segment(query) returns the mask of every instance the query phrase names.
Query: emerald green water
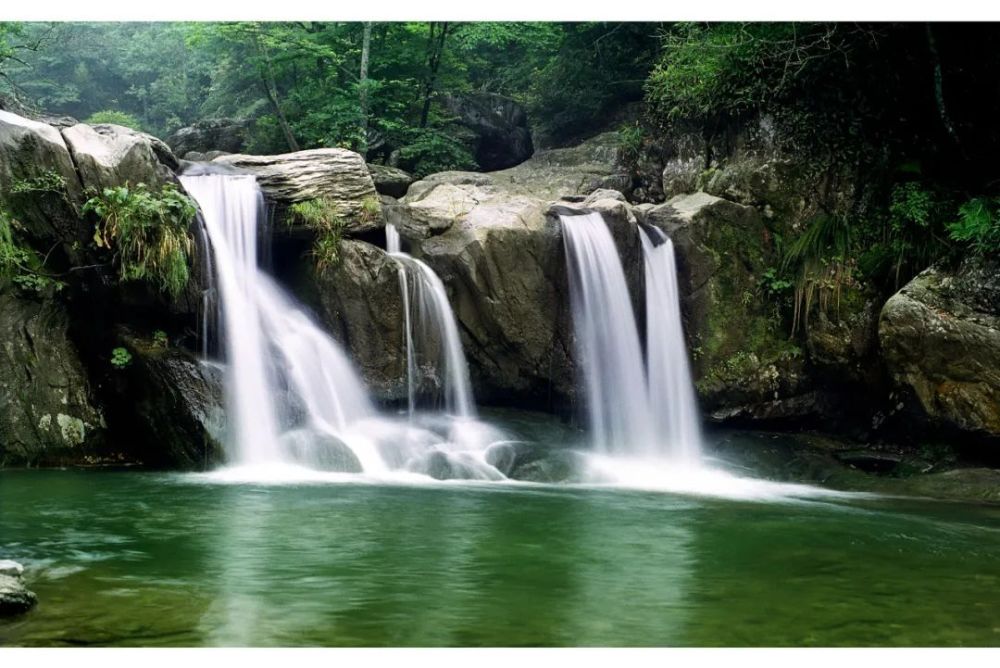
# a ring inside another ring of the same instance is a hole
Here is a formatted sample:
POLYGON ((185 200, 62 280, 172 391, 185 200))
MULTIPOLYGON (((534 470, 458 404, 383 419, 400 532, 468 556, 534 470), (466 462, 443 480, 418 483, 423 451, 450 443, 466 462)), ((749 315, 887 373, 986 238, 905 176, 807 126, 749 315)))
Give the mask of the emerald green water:
POLYGON ((584 645, 643 646, 730 645, 1000 645, 1000 508, 881 498, 739 501, 636 491, 551 486, 307 484, 273 486, 211 483, 189 476, 132 472, 0 471, 0 555, 21 561, 41 603, 28 615, 0 621, 0 645, 318 645, 431 646, 584 645))

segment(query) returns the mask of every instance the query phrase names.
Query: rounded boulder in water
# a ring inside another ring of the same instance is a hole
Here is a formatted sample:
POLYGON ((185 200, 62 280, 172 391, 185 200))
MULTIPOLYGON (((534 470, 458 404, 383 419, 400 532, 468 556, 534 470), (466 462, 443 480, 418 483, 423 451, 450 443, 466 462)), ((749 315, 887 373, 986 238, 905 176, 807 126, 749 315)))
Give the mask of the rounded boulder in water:
POLYGON ((0 617, 21 614, 31 609, 38 602, 35 594, 27 589, 22 581, 23 567, 19 563, 9 560, 0 560, 0 617))

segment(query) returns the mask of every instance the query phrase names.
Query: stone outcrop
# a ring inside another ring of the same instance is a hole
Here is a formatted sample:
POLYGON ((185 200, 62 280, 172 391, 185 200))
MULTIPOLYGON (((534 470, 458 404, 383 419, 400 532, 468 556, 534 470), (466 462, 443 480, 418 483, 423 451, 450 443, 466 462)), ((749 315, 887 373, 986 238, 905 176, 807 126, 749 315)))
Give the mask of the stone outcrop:
POLYGON ((887 369, 900 391, 903 409, 921 419, 950 428, 1000 439, 1000 265, 995 261, 969 259, 956 269, 933 267, 922 272, 885 303, 879 321, 879 341, 887 369))
POLYGON ((407 171, 389 166, 369 163, 367 166, 376 190, 379 194, 397 198, 405 196, 409 187, 414 181, 413 177, 407 171))
POLYGON ((381 400, 406 400, 406 356, 404 332, 404 317, 397 265, 383 250, 364 241, 342 240, 340 244, 340 258, 337 264, 321 271, 312 271, 306 280, 305 297, 315 304, 323 322, 334 337, 343 344, 356 367, 360 370, 370 390, 381 400))
POLYGON ((68 335, 68 316, 59 303, 52 298, 41 302, 20 298, 0 287, 0 407, 0 464, 9 466, 30 465, 56 465, 69 462, 81 463, 93 456, 104 435, 104 419, 100 410, 95 404, 85 370, 68 335))
POLYGON ((167 145, 155 137, 121 126, 106 124, 93 126, 81 123, 63 130, 62 134, 71 154, 81 182, 85 189, 99 190, 128 183, 133 184, 144 183, 154 190, 163 184, 173 180, 173 170, 178 167, 178 161, 167 145))
POLYGON ((472 93, 461 95, 446 95, 441 99, 445 110, 455 118, 455 122, 469 130, 473 137, 473 152, 480 169, 488 172, 511 167, 523 162, 532 156, 534 149, 526 113, 522 106, 512 99, 493 93, 472 93))
POLYGON ((204 154, 214 151, 221 151, 227 153, 238 153, 243 150, 251 121, 223 118, 199 120, 190 126, 180 128, 167 138, 167 144, 179 155, 186 157, 188 153, 195 152, 204 154))
MULTIPOLYGON (((362 157, 355 152, 338 148, 322 148, 272 156, 234 155, 221 156, 212 161, 212 165, 226 165, 255 176, 265 196, 282 207, 307 200, 324 200, 331 205, 336 215, 342 219, 348 233, 361 233, 374 230, 383 225, 380 201, 371 175, 362 157)), ((276 232, 294 222, 279 211, 276 232)))
POLYGON ((37 598, 35 594, 26 588, 23 582, 23 567, 19 563, 3 558, 0 562, 0 617, 16 615, 29 611, 37 602, 37 598))

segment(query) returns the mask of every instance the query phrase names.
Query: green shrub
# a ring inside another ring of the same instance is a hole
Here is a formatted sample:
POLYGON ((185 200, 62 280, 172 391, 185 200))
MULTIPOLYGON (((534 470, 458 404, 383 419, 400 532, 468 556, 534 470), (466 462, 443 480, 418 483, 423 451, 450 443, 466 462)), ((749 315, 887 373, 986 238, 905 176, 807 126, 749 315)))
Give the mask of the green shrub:
POLYGON ((122 126, 135 130, 141 131, 140 122, 138 118, 131 114, 125 112, 114 110, 104 110, 93 113, 84 122, 92 125, 103 124, 110 124, 122 126))
POLYGON ((132 356, 126 348, 122 347, 117 347, 112 350, 110 362, 117 369, 123 369, 129 365, 132 360, 132 356))
POLYGON ((468 170, 477 168, 477 164, 471 152, 464 144, 441 131, 433 129, 423 129, 410 132, 409 143, 399 150, 399 165, 410 172, 418 179, 433 173, 452 170, 468 170))
POLYGON ((967 245, 973 254, 986 257, 991 256, 996 257, 1000 252, 1000 203, 997 199, 979 197, 970 199, 959 207, 958 220, 947 224, 947 230, 951 239, 967 245))
POLYGON ((133 187, 127 185, 113 188, 105 188, 101 193, 90 198, 84 205, 84 213, 93 212, 99 218, 93 238, 98 247, 114 249, 121 280, 149 280, 161 290, 176 298, 183 291, 189 279, 189 257, 193 246, 188 228, 197 211, 193 201, 181 193, 171 184, 164 185, 159 193, 151 192, 144 183, 133 187))
POLYGON ((66 286, 63 282, 43 272, 43 261, 35 251, 18 243, 14 233, 21 226, 6 210, 0 209, 0 287, 8 280, 19 289, 26 292, 41 293, 51 288, 58 291, 66 286))
POLYGON ((169 341, 168 336, 165 331, 161 330, 155 330, 153 334, 153 343, 154 347, 161 348, 165 349, 169 347, 169 341))

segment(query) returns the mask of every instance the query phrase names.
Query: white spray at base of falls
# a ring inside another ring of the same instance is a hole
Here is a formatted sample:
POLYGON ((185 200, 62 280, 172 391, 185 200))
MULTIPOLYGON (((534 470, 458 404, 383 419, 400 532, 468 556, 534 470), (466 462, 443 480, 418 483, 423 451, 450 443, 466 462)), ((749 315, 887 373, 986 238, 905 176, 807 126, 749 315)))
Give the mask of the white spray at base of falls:
MULTIPOLYGON (((399 421, 378 414, 362 382, 343 350, 276 282, 259 268, 257 241, 264 209, 262 195, 254 176, 210 173, 207 168, 181 176, 182 185, 199 205, 210 242, 218 291, 220 351, 226 361, 224 379, 227 408, 229 462, 250 473, 235 474, 253 480, 301 479, 308 471, 354 473, 376 476, 462 477, 472 479, 503 479, 503 475, 485 461, 485 451, 492 442, 504 438, 500 431, 464 417, 473 415, 470 394, 457 393, 453 401, 460 418, 438 415, 421 416, 419 421, 399 421)), ((462 358, 463 386, 468 388, 468 378, 462 358)))
POLYGON ((648 357, 644 364, 638 329, 624 272, 612 235, 600 213, 591 213, 561 216, 576 342, 580 355, 579 365, 585 381, 589 428, 595 449, 605 456, 665 460, 681 465, 697 465, 700 448, 700 438, 680 319, 672 247, 657 247, 643 236, 645 268, 648 357))

